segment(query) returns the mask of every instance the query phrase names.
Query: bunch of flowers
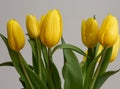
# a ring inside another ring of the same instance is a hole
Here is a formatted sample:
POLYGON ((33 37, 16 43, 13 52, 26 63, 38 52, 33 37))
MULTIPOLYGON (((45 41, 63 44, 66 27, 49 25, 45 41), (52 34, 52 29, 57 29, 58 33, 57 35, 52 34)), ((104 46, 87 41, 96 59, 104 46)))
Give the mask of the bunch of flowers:
POLYGON ((25 59, 22 55, 20 51, 24 46, 25 44, 25 36, 23 31, 22 28, 17 20, 13 19, 9 20, 7 24, 7 37, 6 37, 2 34, 0 34, 0 36, 6 45, 8 49, 9 54, 11 58, 11 62, 5 62, 0 64, 0 66, 10 66, 14 67, 20 76, 19 80, 22 83, 23 87, 22 89, 62 89, 61 83, 61 79, 57 68, 56 65, 53 60, 53 54, 57 51, 55 50, 61 49, 63 50, 63 54, 64 64, 62 69, 62 73, 64 81, 64 89, 99 89, 110 76, 118 72, 120 70, 119 69, 115 71, 116 70, 110 71, 106 70, 110 62, 114 61, 115 60, 118 53, 120 44, 120 40, 118 28, 118 21, 116 17, 110 14, 106 16, 101 25, 99 29, 98 24, 95 18, 96 17, 90 18, 86 19, 88 20, 83 20, 81 26, 81 31, 82 41, 87 48, 88 48, 87 52, 85 52, 78 47, 71 44, 65 42, 65 41, 62 37, 62 17, 59 11, 57 10, 50 10, 47 14, 43 15, 40 20, 37 20, 36 16, 31 15, 27 15, 26 18, 26 25, 27 31, 28 41, 31 47, 32 59, 32 64, 28 64, 25 59), (79 61, 75 53, 73 52, 76 52, 85 57, 80 61, 79 61), (61 38, 61 42, 59 45, 58 43, 61 38))

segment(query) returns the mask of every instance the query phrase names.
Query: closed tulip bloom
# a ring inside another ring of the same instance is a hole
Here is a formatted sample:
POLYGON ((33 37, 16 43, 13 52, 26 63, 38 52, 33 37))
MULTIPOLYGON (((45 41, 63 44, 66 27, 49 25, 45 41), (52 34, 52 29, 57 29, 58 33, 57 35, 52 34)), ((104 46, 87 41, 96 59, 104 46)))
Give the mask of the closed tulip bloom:
POLYGON ((44 14, 42 17, 41 15, 41 19, 39 21, 39 26, 40 32, 42 30, 42 26, 45 16, 44 14))
POLYGON ((62 19, 60 14, 58 10, 52 10, 48 12, 45 16, 44 18, 44 16, 42 17, 41 30, 40 37, 43 44, 50 48, 57 44, 59 41, 62 35, 62 19))
POLYGON ((25 43, 25 39, 23 31, 20 25, 17 21, 12 19, 13 20, 9 20, 7 25, 7 29, 8 43, 10 48, 15 51, 21 51, 19 50, 23 48, 25 43))
MULTIPOLYGON (((113 46, 112 53, 110 58, 110 62, 113 62, 116 58, 118 54, 120 46, 120 36, 119 36, 116 42, 113 46)), ((96 54, 98 54, 102 51, 104 47, 101 45, 99 47, 98 53, 96 54)), ((100 62, 100 58, 101 58, 100 56, 99 60, 100 62)))
POLYGON ((31 38, 38 38, 40 34, 39 23, 35 16, 31 15, 27 15, 26 18, 26 25, 28 33, 31 38))
POLYGON ((116 58, 118 54, 120 46, 120 38, 119 36, 116 42, 113 46, 112 55, 111 54, 110 62, 113 62, 116 58))
POLYGON ((93 18, 89 18, 85 21, 84 19, 82 22, 81 31, 82 29, 81 33, 82 37, 82 41, 86 47, 87 46, 88 48, 92 48, 95 47, 98 41, 97 37, 98 31, 98 25, 97 21, 93 18))
POLYGON ((114 45, 117 40, 119 32, 118 31, 118 22, 117 18, 111 15, 110 15, 106 16, 106 17, 103 21, 98 34, 98 39, 101 44, 105 47, 105 46, 110 47, 114 45))

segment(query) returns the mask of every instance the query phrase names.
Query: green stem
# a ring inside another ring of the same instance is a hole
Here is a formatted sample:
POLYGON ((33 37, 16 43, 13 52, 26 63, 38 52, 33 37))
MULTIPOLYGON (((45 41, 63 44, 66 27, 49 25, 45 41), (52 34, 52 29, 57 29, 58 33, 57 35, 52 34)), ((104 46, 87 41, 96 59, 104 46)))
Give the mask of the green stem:
POLYGON ((103 60, 105 56, 106 52, 106 48, 104 48, 105 50, 104 54, 102 56, 97 68, 95 74, 94 74, 92 83, 90 87, 90 89, 93 89, 94 87, 94 85, 99 74, 101 67, 101 66, 103 62, 103 60))
POLYGON ((54 86, 52 78, 52 64, 51 63, 52 59, 51 48, 48 48, 48 70, 49 76, 48 74, 49 81, 49 85, 50 89, 55 89, 54 86))
POLYGON ((52 60, 51 48, 48 48, 48 54, 49 60, 52 60))
POLYGON ((37 58, 38 64, 37 62, 38 66, 38 75, 40 78, 41 80, 42 78, 42 65, 41 54, 39 45, 38 40, 40 39, 35 39, 35 41, 37 49, 37 58))
POLYGON ((52 74, 52 70, 51 63, 52 59, 51 48, 48 48, 48 69, 50 73, 50 76, 52 74))
POLYGON ((35 89, 34 88, 28 75, 25 69, 24 63, 21 57, 20 53, 18 53, 19 60, 23 71, 26 78, 31 88, 31 89, 35 89))

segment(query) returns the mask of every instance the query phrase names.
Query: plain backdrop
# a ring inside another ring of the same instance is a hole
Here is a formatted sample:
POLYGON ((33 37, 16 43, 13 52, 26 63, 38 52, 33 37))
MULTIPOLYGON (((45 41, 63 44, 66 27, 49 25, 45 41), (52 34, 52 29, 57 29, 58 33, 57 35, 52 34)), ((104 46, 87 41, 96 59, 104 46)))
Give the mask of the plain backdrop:
MULTIPOLYGON (((25 18, 27 14, 31 14, 36 15, 38 19, 49 10, 54 9, 59 9, 62 15, 63 21, 63 36, 66 41, 67 42, 75 45, 79 47, 84 50, 86 50, 86 48, 83 44, 81 40, 81 31, 80 33, 81 27, 81 23, 82 19, 87 19, 88 17, 92 17, 95 15, 99 23, 99 27, 106 15, 111 14, 117 17, 120 24, 120 0, 0 0, 0 33, 6 35, 6 24, 9 19, 14 19, 18 20, 22 27, 25 33, 27 33, 25 23, 25 18)), ((10 67, 0 67, 0 89, 21 89, 22 87, 21 83, 19 81, 19 76, 14 68, 10 67)), ((120 72, 119 72, 108 79, 102 87, 101 89, 120 89, 120 72)), ((5 45, 1 39, 0 40, 0 63, 8 61, 10 61, 10 56, 9 58, 8 52, 5 45)), ((61 76, 62 65, 63 67, 63 62, 62 51, 60 50, 54 54, 54 61, 58 68, 61 76)), ((26 38, 26 44, 24 48, 21 52, 25 58, 27 62, 31 64, 31 50, 30 46, 27 41, 27 35, 26 38)), ((112 63, 110 63, 108 70, 115 70, 120 68, 120 54, 119 54, 116 60, 112 63)), ((81 61, 83 57, 79 55, 78 54, 79 60, 80 61, 81 61)))

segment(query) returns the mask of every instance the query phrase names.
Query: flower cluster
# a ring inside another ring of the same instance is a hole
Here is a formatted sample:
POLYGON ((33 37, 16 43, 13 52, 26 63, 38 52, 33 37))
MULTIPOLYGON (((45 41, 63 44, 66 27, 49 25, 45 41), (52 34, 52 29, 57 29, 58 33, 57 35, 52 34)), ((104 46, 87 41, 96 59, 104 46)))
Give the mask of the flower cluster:
POLYGON ((110 61, 113 61, 116 57, 118 53, 120 44, 120 40, 119 31, 118 21, 116 17, 111 15, 110 13, 103 21, 99 29, 98 24, 95 18, 89 18, 85 21, 84 19, 82 22, 82 27, 81 25, 82 33, 81 31, 82 35, 81 33, 82 37, 82 40, 85 46, 89 47, 87 48, 92 48, 96 46, 98 42, 100 43, 99 52, 100 53, 103 48, 104 47, 108 47, 108 48, 113 46, 112 56, 111 57, 110 61))
POLYGON ((85 45, 90 48, 95 47, 98 41, 99 42, 105 47, 106 45, 106 47, 110 47, 114 45, 117 40, 118 38, 119 40, 118 26, 118 22, 117 18, 111 15, 108 15, 103 21, 101 26, 99 31, 97 20, 96 22, 96 19, 92 18, 88 18, 87 21, 83 20, 82 23, 82 27, 81 25, 82 29, 82 40, 85 45))
POLYGON ((20 76, 20 78, 19 79, 23 86, 23 89, 62 89, 61 82, 61 78, 60 78, 58 70, 55 63, 54 64, 53 55, 56 51, 56 50, 61 49, 63 50, 63 54, 64 64, 62 69, 62 73, 64 81, 64 89, 99 89, 110 76, 118 72, 120 69, 119 69, 115 71, 108 71, 106 70, 110 62, 114 61, 116 58, 119 50, 120 42, 119 30, 118 25, 118 21, 116 17, 112 15, 110 15, 106 16, 101 25, 99 29, 97 21, 95 18, 88 18, 87 20, 83 20, 81 26, 81 31, 82 41, 87 48, 88 48, 87 53, 86 53, 78 47, 71 44, 66 43, 62 36, 62 17, 59 11, 59 10, 54 9, 56 10, 51 10, 46 14, 42 16, 40 20, 37 19, 36 16, 30 14, 26 16, 26 25, 27 31, 28 41, 31 47, 32 59, 32 63, 31 65, 27 63, 25 59, 22 55, 20 51, 24 46, 25 44, 25 36, 23 31, 22 28, 17 20, 13 19, 9 20, 7 24, 7 37, 6 37, 2 34, 0 34, 0 36, 6 45, 8 49, 9 54, 11 58, 11 62, 5 62, 0 64, 0 66, 10 66, 14 67, 20 76), (84 56, 85 60, 82 59, 80 62, 74 52, 76 52, 79 54, 84 56), (61 38, 61 44, 57 45, 60 40, 61 38))
MULTIPOLYGON (((40 39, 44 45, 45 45, 50 48, 57 44, 59 41, 62 35, 62 21, 61 16, 58 10, 53 10, 49 11, 46 15, 42 16, 40 21, 39 22, 36 18, 36 16, 31 15, 27 15, 26 18, 26 25, 28 33, 28 35, 31 37, 29 38, 35 39, 40 38, 40 39)), ((24 47, 25 39, 25 38, 24 34, 20 25, 16 20, 12 19, 10 20, 9 20, 7 25, 8 41, 10 48, 15 51, 19 51, 20 49, 24 47)))

